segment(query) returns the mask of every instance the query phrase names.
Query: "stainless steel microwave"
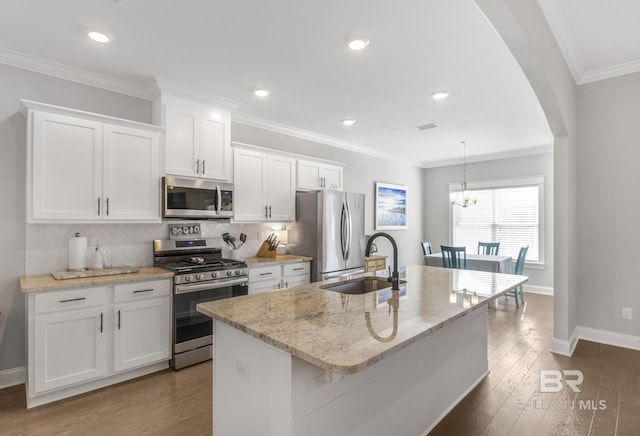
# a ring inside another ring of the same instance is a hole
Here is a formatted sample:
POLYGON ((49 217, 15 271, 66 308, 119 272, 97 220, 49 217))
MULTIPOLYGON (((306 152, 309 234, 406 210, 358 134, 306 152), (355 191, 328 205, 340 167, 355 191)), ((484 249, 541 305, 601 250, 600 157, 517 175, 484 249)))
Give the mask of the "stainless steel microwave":
POLYGON ((168 218, 195 219, 226 219, 233 218, 233 185, 229 183, 222 183, 211 180, 165 176, 163 180, 163 217, 168 218))

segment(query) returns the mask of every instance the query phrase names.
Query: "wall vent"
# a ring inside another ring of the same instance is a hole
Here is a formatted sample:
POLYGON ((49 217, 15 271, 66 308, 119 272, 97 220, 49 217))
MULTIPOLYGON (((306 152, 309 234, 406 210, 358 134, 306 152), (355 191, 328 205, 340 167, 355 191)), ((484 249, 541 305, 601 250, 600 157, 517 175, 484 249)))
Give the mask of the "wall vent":
POLYGON ((426 124, 418 126, 417 125, 417 129, 422 130, 426 130, 438 127, 438 124, 434 123, 428 123, 430 124, 426 124))

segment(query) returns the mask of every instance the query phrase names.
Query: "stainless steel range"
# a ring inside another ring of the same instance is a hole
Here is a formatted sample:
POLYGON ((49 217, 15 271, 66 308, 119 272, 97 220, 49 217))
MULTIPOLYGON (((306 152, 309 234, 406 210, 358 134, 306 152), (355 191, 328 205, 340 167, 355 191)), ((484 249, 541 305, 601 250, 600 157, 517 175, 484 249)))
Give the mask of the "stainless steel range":
POLYGON ((211 359, 212 355, 213 324, 211 318, 197 312, 196 307, 198 303, 206 302, 248 294, 248 267, 243 261, 222 258, 222 249, 214 246, 214 239, 177 239, 175 240, 154 240, 154 265, 174 272, 173 301, 173 353, 170 365, 176 370, 200 362, 211 359))

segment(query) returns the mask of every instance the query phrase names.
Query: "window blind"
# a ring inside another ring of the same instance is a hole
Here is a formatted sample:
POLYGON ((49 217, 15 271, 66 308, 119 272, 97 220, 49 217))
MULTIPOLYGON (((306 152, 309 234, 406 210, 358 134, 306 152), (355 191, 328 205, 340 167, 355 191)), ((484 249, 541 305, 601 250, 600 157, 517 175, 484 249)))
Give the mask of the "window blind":
POLYGON ((533 262, 540 262, 540 230, 539 185, 532 186, 504 187, 478 190, 473 190, 473 195, 478 197, 478 204, 464 208, 453 205, 452 222, 453 246, 466 246, 468 253, 477 253, 477 242, 500 242, 499 254, 512 256, 515 261, 521 247, 529 245, 526 261, 533 262))

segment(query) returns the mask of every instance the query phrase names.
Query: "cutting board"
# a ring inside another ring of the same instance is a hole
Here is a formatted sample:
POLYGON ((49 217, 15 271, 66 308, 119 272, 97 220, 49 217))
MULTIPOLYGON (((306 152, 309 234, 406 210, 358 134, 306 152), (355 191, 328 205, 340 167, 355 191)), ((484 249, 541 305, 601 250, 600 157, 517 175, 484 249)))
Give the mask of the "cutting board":
POLYGON ((57 280, 61 280, 81 278, 94 277, 114 275, 135 273, 140 271, 138 268, 125 266, 121 267, 114 267, 109 269, 97 270, 71 271, 60 271, 51 273, 53 277, 57 280))

